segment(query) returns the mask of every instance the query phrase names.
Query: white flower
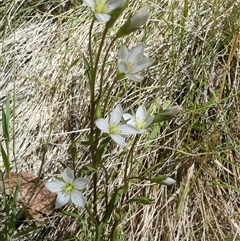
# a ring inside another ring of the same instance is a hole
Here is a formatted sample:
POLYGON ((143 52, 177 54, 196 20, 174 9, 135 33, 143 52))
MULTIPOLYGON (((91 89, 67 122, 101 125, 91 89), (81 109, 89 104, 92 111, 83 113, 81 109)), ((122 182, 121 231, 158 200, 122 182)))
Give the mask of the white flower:
POLYGON ((83 1, 86 5, 92 9, 97 20, 101 22, 108 22, 111 18, 111 12, 118 8, 125 6, 126 0, 83 0, 83 1))
POLYGON ((140 43, 140 44, 134 47, 129 50, 124 46, 121 46, 118 53, 118 62, 119 72, 125 74, 127 78, 138 82, 143 80, 143 77, 137 74, 136 73, 143 70, 144 69, 149 67, 155 61, 152 59, 143 57, 144 47, 145 47, 144 43, 140 43))
POLYGON ((123 110, 121 106, 119 105, 117 105, 110 115, 110 119, 109 124, 105 119, 101 118, 96 120, 95 123, 96 125, 102 132, 107 133, 109 134, 113 141, 117 144, 121 146, 123 146, 125 145, 125 141, 124 136, 129 135, 135 134, 139 133, 139 130, 133 126, 126 124, 121 124, 120 122, 122 118, 123 114, 123 110))
POLYGON ((153 122, 154 116, 155 115, 148 115, 147 111, 144 105, 142 105, 137 109, 135 117, 130 114, 126 113, 123 114, 123 119, 127 121, 127 124, 134 126, 139 129, 140 133, 144 133, 146 132, 146 128, 153 122))
POLYGON ((60 208, 69 202, 69 201, 74 203, 76 205, 82 207, 84 207, 85 203, 85 200, 82 193, 81 192, 86 186, 89 182, 89 179, 85 178, 75 178, 73 173, 69 167, 68 167, 63 171, 62 176, 63 180, 50 181, 45 184, 46 188, 52 192, 54 192, 58 193, 58 196, 57 196, 55 208, 60 208))

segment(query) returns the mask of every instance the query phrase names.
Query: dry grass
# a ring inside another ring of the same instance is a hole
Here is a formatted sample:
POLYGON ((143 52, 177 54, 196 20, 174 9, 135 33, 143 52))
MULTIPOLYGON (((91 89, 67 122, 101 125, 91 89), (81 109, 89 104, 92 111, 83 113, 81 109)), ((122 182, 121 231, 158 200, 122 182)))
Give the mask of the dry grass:
MULTIPOLYGON (((240 87, 239 50, 232 47, 234 38, 238 41, 240 2, 236 1, 164 1, 154 0, 147 3, 150 5, 151 19, 146 27, 146 32, 142 30, 122 40, 124 44, 131 46, 142 41, 146 42, 148 55, 155 59, 155 63, 145 75, 146 77, 141 86, 128 82, 129 88, 125 90, 125 83, 120 83, 113 92, 110 107, 119 100, 127 108, 136 107, 140 100, 148 106, 159 108, 167 99, 182 106, 181 114, 173 121, 162 126, 161 131, 155 140, 150 140, 148 136, 143 137, 138 143, 135 150, 136 162, 134 169, 136 175, 142 174, 151 167, 150 175, 170 175, 178 181, 174 188, 135 182, 129 198, 146 195, 155 200, 151 205, 128 204, 127 215, 119 227, 122 232, 123 240, 160 241, 208 241, 223 240, 227 241, 240 240, 239 182, 240 150, 240 87)), ((78 142, 86 140, 89 129, 89 99, 82 58, 82 54, 87 54, 88 32, 91 16, 85 6, 79 5, 75 2, 67 12, 58 7, 40 11, 36 2, 27 8, 17 2, 18 8, 14 8, 14 3, 6 1, 6 6, 2 7, 3 17, 1 45, 0 98, 0 106, 4 105, 7 94, 16 98, 14 152, 18 169, 39 174, 40 165, 44 166, 41 176, 46 180, 60 173, 63 169, 60 161, 71 167, 71 158, 68 150, 72 137, 76 138, 78 142), (50 136, 46 155, 42 146, 50 136), (18 13, 26 13, 20 18, 18 13), (14 10, 18 18, 13 17, 14 10)), ((22 240, 91 240, 92 232, 83 212, 81 222, 76 222, 74 218, 61 217, 56 214, 50 217, 43 217, 41 221, 42 228, 26 235, 22 240), (70 239, 73 235, 78 238, 70 239)), ((123 158, 117 148, 105 157, 107 170, 120 169, 118 176, 110 187, 111 190, 122 182, 123 158)), ((90 163, 89 149, 79 144, 77 152, 78 168, 90 163)), ((110 55, 108 68, 105 74, 106 81, 111 81, 114 75, 113 67, 116 57, 118 46, 114 46, 110 55)), ((96 25, 94 29, 96 39, 100 38, 102 29, 101 25, 96 25)), ((140 8, 135 1, 130 1, 129 11, 140 8)), ((92 194, 90 188, 85 192, 90 199, 92 194)), ((26 228, 29 224, 25 222, 19 228, 26 228)), ((99 203, 100 208, 104 203, 99 203)))

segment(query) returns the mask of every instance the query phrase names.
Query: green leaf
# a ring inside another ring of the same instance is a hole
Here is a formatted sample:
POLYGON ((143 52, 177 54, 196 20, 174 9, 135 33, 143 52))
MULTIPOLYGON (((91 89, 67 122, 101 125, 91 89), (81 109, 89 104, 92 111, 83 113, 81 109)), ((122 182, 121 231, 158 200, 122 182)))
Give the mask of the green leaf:
POLYGON ((10 164, 9 157, 6 153, 3 147, 2 148, 2 144, 1 146, 0 144, 2 157, 3 159, 4 167, 6 168, 7 172, 10 172, 10 164))
POLYGON ((78 58, 72 62, 68 68, 68 71, 73 67, 79 62, 80 58, 78 58))
POLYGON ((78 176, 82 176, 84 174, 96 173, 97 171, 98 170, 91 165, 87 165, 83 166, 80 170, 79 169, 78 176))
POLYGON ((70 147, 69 145, 69 149, 72 159, 75 160, 76 160, 76 152, 77 154, 76 146, 76 142, 74 141, 72 141, 70 147))
POLYGON ((105 138, 100 144, 97 150, 98 150, 98 151, 100 158, 101 158, 104 152, 105 147, 108 145, 111 140, 111 139, 109 136, 105 138))
POLYGON ((122 195, 125 191, 123 187, 121 187, 117 189, 113 194, 109 203, 107 204, 105 216, 103 218, 103 223, 109 222, 108 221, 113 211, 114 207, 118 202, 122 195))
POLYGON ((59 213, 61 216, 65 215, 73 217, 77 219, 81 218, 80 217, 80 215, 76 213, 67 211, 62 211, 59 213))
POLYGON ((9 96, 7 96, 6 103, 6 110, 5 112, 3 107, 2 112, 2 126, 4 138, 6 139, 5 141, 7 146, 8 146, 9 138, 9 128, 10 112, 10 100, 9 96))
POLYGON ((151 199, 145 196, 141 196, 143 197, 135 198, 131 199, 126 202, 129 203, 134 203, 134 202, 143 204, 147 205, 145 204, 152 204, 154 201, 154 199, 151 199))
POLYGON ((104 228, 106 224, 104 222, 100 222, 100 224, 98 226, 98 230, 97 234, 98 232, 98 236, 96 240, 97 241, 101 241, 102 233, 104 228))
POLYGON ((3 135, 7 142, 8 139, 9 141, 9 133, 8 124, 6 119, 6 115, 4 109, 2 109, 2 125, 3 135))
POLYGON ((97 119, 101 118, 101 114, 102 116, 101 112, 101 108, 100 101, 97 101, 95 111, 95 118, 97 119))
MULTIPOLYGON (((89 89, 91 92, 93 84, 92 81, 92 74, 91 67, 89 63, 83 54, 84 65, 87 75, 89 85, 89 89)), ((91 95, 94 93, 90 93, 91 95)))
POLYGON ((150 139, 152 140, 156 139, 159 133, 160 129, 161 126, 159 125, 155 125, 150 135, 150 139))

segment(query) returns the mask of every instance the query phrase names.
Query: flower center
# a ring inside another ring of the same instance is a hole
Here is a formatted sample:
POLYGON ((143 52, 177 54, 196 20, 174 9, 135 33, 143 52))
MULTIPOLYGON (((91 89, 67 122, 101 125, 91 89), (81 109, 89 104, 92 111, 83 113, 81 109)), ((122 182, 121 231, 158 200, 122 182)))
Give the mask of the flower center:
POLYGON ((115 134, 119 133, 119 126, 110 126, 109 129, 109 134, 115 134))
POLYGON ((139 130, 144 129, 145 123, 144 121, 138 121, 136 124, 136 126, 139 130))
POLYGON ((70 194, 71 193, 75 190, 75 188, 73 184, 71 183, 66 183, 65 188, 64 186, 64 190, 65 192, 70 194))
POLYGON ((108 0, 98 0, 100 1, 96 1, 95 10, 96 13, 105 13, 106 11, 106 1, 108 0))
POLYGON ((128 61, 127 66, 130 72, 132 69, 134 64, 131 62, 129 62, 128 61))

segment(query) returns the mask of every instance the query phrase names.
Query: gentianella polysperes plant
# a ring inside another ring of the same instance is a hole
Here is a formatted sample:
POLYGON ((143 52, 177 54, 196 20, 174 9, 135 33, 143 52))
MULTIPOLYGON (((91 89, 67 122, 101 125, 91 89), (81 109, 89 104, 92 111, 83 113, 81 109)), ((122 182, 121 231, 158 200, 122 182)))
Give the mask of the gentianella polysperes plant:
MULTIPOLYGON (((142 173, 137 171, 142 168, 135 167, 136 163, 141 163, 135 154, 143 151, 134 149, 140 141, 139 135, 147 134, 155 124, 173 116, 171 111, 165 112, 165 116, 156 116, 142 104, 137 108, 136 112, 131 114, 127 113, 132 107, 124 104, 124 100, 128 100, 127 103, 131 102, 123 91, 122 96, 117 94, 112 95, 113 90, 119 89, 124 78, 133 80, 132 84, 139 84, 144 78, 140 72, 147 69, 153 64, 154 60, 144 56, 145 43, 140 43, 130 48, 124 44, 120 45, 118 52, 115 56, 116 63, 112 61, 111 68, 111 73, 115 73, 116 77, 112 79, 108 76, 106 76, 104 70, 110 66, 106 65, 108 55, 114 43, 124 36, 134 32, 146 24, 149 18, 149 7, 145 6, 132 15, 121 25, 121 22, 115 22, 119 16, 128 4, 128 0, 83 0, 86 5, 91 8, 93 15, 93 20, 90 26, 90 33, 88 47, 89 56, 83 56, 89 92, 89 111, 86 115, 89 122, 89 133, 83 137, 80 136, 78 140, 73 140, 70 147, 80 143, 87 148, 85 153, 89 154, 89 165, 81 167, 81 158, 76 158, 76 155, 72 155, 74 170, 78 173, 82 173, 91 178, 91 194, 88 198, 89 205, 85 205, 85 201, 82 192, 89 182, 89 178, 75 178, 70 168, 64 169, 61 180, 51 181, 46 183, 46 188, 53 192, 57 192, 56 208, 61 208, 67 203, 86 208, 89 219, 88 221, 91 231, 94 224, 95 236, 92 240, 118 240, 118 226, 122 221, 126 214, 126 208, 121 208, 134 202, 141 203, 141 199, 136 198, 130 203, 128 199, 129 190, 135 186, 130 184, 136 179, 145 180, 162 185, 172 185, 175 183, 174 179, 162 175, 157 176, 150 171, 142 173), (97 25, 106 24, 100 40, 92 33, 96 18, 100 23, 97 25), (114 34, 114 30, 111 29, 111 43, 105 43, 108 30, 113 26, 113 22, 122 26, 114 34), (112 142, 123 148, 117 148, 117 152, 112 142), (116 72, 112 66, 117 66, 116 72), (94 45, 99 42, 98 48, 94 45), (128 137, 127 146, 125 141, 128 137), (87 140, 82 140, 82 138, 87 138, 87 140), (115 186, 116 182, 120 186, 115 186), (114 163, 110 162, 114 159, 114 163), (80 168, 76 168, 79 164, 80 168)), ((141 98, 139 98, 137 103, 141 102, 141 98)))

